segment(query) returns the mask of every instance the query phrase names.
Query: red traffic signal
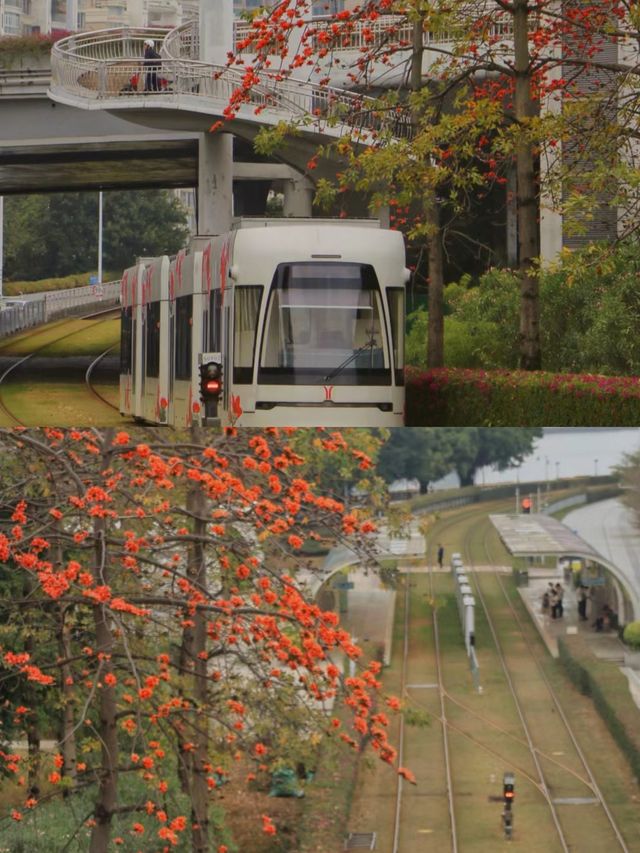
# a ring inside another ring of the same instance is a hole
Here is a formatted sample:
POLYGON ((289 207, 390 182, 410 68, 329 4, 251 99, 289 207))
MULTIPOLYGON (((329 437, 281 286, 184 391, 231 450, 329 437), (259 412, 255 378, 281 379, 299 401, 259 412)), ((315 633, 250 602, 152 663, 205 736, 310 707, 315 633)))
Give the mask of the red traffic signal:
POLYGON ((505 772, 503 778, 503 796, 505 803, 512 803, 515 797, 515 778, 513 773, 505 772))
POLYGON ((222 365, 216 362, 210 362, 205 364, 201 364, 199 369, 200 373, 200 390, 203 403, 208 400, 216 400, 221 396, 223 387, 222 376, 222 365))

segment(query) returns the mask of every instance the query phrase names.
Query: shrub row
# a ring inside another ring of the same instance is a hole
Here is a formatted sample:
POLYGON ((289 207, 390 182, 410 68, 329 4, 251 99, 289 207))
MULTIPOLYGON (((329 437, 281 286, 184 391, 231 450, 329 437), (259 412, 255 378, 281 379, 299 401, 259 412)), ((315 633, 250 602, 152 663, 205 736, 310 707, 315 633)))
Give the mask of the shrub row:
POLYGON ((557 374, 541 372, 441 368, 422 371, 409 368, 406 374, 406 426, 554 426, 636 426, 640 421, 640 379, 636 377, 611 377, 589 374, 557 374))
POLYGON ((558 638, 559 658, 568 676, 582 694, 590 697, 614 739, 624 754, 636 778, 640 780, 640 711, 634 702, 630 694, 627 680, 617 666, 595 659, 583 638, 576 636, 558 638))
MULTIPOLYGON (((67 276, 50 278, 33 281, 4 281, 4 295, 8 297, 18 297, 24 294, 47 292, 88 286, 91 275, 97 272, 93 272, 72 274, 67 276)), ((103 283, 119 280, 120 274, 105 272, 103 276, 103 283)))

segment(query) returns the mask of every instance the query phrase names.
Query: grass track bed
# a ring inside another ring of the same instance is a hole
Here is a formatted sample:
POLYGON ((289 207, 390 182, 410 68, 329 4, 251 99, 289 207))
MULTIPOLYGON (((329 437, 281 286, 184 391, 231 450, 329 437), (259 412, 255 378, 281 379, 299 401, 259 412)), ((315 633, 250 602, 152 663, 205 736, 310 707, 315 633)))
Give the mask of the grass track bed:
MULTIPOLYGON (((96 426, 103 427, 122 424, 124 421, 119 412, 98 401, 96 397, 90 393, 84 382, 75 384, 60 382, 42 382, 27 380, 2 387, 2 397, 10 411, 16 414, 26 426, 42 426, 77 427, 96 426)), ((96 384, 97 389, 117 405, 117 390, 114 385, 96 384)), ((12 422, 2 423, 3 415, 0 411, 0 426, 15 426, 12 422)))
MULTIPOLYGON (((434 595, 438 612, 458 845, 459 853, 486 853, 517 848, 528 853, 554 853, 563 849, 547 803, 538 785, 538 775, 484 614, 476 598, 476 637, 483 692, 475 692, 464 647, 451 574, 433 573, 434 595), (502 802, 488 800, 490 795, 502 797, 502 775, 507 769, 516 772, 515 833, 512 842, 504 840, 500 819, 502 802)), ((593 793, 575 775, 586 776, 521 632, 526 635, 559 697, 600 787, 621 828, 629 851, 640 853, 640 813, 637 806, 638 788, 625 762, 589 699, 578 694, 542 644, 510 576, 502 575, 510 599, 523 623, 520 629, 493 572, 481 571, 478 575, 528 721, 531 726, 553 797, 593 797, 593 793)), ((428 726, 405 725, 404 763, 417 775, 418 787, 404 784, 398 853, 426 850, 451 851, 438 689, 408 687, 405 692, 405 720, 427 714, 428 726)), ((428 552, 433 565, 438 543, 443 542, 447 559, 453 551, 460 551, 468 564, 509 566, 510 560, 489 521, 488 513, 513 511, 513 501, 503 501, 446 512, 433 519, 428 538, 428 552)), ((410 635, 407 664, 407 685, 436 683, 435 659, 429 579, 427 573, 403 575, 400 583, 410 582, 410 635)), ((377 849, 392 851, 392 836, 387 830, 395 808, 395 789, 384 766, 362 766, 349 827, 350 831, 378 831, 377 849)), ((572 852, 597 853, 621 849, 600 805, 557 805, 572 852)), ((397 598, 392 666, 384 674, 385 691, 397 692, 401 672, 405 598, 401 585, 397 598)))

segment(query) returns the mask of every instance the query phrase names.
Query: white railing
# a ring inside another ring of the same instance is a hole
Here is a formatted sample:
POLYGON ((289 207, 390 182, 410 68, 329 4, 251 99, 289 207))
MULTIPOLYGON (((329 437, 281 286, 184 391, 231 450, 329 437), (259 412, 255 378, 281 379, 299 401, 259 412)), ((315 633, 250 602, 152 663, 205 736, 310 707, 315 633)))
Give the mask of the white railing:
MULTIPOLYGON (((363 49, 373 50, 384 46, 394 49, 411 47, 413 36, 413 24, 404 16, 385 15, 369 22, 358 21, 352 26, 347 26, 343 23, 337 23, 330 18, 319 18, 311 20, 306 28, 310 38, 310 43, 314 50, 318 50, 325 46, 325 34, 330 33, 330 52, 359 51, 363 49), (338 30, 332 30, 337 25, 338 30)), ((453 43, 460 38, 458 32, 444 31, 424 31, 423 42, 424 47, 453 43)), ((234 41, 237 52, 239 45, 244 43, 256 30, 251 22, 239 20, 234 23, 234 41)), ((510 23, 495 22, 488 26, 486 36, 499 38, 513 33, 510 23)), ((254 54, 255 49, 252 43, 239 51, 244 54, 254 54)))
MULTIPOLYGON (((185 96, 215 101, 211 112, 219 115, 244 86, 245 71, 188 59, 162 59, 152 68, 157 77, 157 89, 144 92, 146 76, 150 70, 141 62, 139 48, 152 31, 146 30, 112 30, 71 36, 56 43, 52 51, 52 94, 65 92, 85 100, 110 100, 109 108, 113 109, 112 99, 161 97, 163 105, 182 107, 185 96)), ((409 134, 410 123, 393 111, 390 118, 379 108, 375 100, 347 90, 318 85, 273 74, 264 76, 260 83, 249 87, 236 111, 244 118, 259 121, 257 117, 265 110, 278 112, 277 119, 299 119, 311 125, 323 124, 323 132, 327 131, 327 123, 346 126, 366 132, 389 127, 396 136, 409 134)), ((174 54, 179 37, 173 31, 166 55, 174 54)))
POLYGON ((43 301, 45 305, 45 320, 47 321, 76 310, 94 307, 98 310, 119 304, 121 281, 117 281, 47 292, 43 296, 43 301))
POLYGON ((164 40, 161 51, 163 58, 174 59, 183 59, 200 60, 199 31, 199 24, 197 19, 188 22, 170 32, 164 40))
POLYGON ((22 305, 5 308, 0 308, 0 338, 7 336, 23 329, 41 324, 45 322, 45 307, 43 301, 31 301, 22 305))
POLYGON ((0 309, 0 338, 24 329, 33 327, 63 316, 93 309, 97 311, 117 306, 120 300, 120 279, 118 281, 42 293, 39 297, 24 301, 23 304, 0 309))

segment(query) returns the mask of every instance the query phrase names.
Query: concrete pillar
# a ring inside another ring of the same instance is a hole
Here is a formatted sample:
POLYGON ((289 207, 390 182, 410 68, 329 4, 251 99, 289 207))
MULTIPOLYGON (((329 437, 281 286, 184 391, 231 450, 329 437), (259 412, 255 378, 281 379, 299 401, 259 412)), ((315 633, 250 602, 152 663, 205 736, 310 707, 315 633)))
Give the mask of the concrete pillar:
MULTIPOLYGON (((199 143, 198 192, 198 236, 221 234, 230 229, 233 212, 233 193, 232 189, 233 169, 233 158, 232 135, 218 133, 203 135, 199 143)), ((213 64, 224 65, 233 45, 233 0, 216 0, 216 2, 202 2, 200 6, 200 55, 202 60, 213 64)))
MULTIPOLYGON (((540 222, 541 254, 541 260, 543 265, 548 264, 555 260, 562 249, 563 243, 563 218, 561 214, 548 208, 543 207, 541 211, 540 222)), ((541 202, 544 203, 544 195, 541 202)))
POLYGON ((222 65, 226 63, 227 55, 233 48, 233 0, 216 0, 212 2, 202 2, 200 6, 200 49, 201 59, 206 62, 222 65))
POLYGON ((233 177, 233 139, 230 134, 218 133, 212 134, 204 133, 199 140, 198 175, 198 199, 197 203, 198 221, 197 236, 210 236, 220 234, 230 230, 233 212, 233 193, 232 189, 233 177))
POLYGON ((129 26, 134 27, 144 27, 148 26, 148 19, 146 5, 142 0, 129 0, 127 8, 129 21, 129 26))
POLYGON ((78 0, 67 0, 66 28, 75 33, 78 29, 78 0))
POLYGON ((291 179, 284 181, 284 200, 283 215, 286 217, 312 217, 312 204, 314 193, 314 188, 311 182, 303 176, 298 179, 291 179))

